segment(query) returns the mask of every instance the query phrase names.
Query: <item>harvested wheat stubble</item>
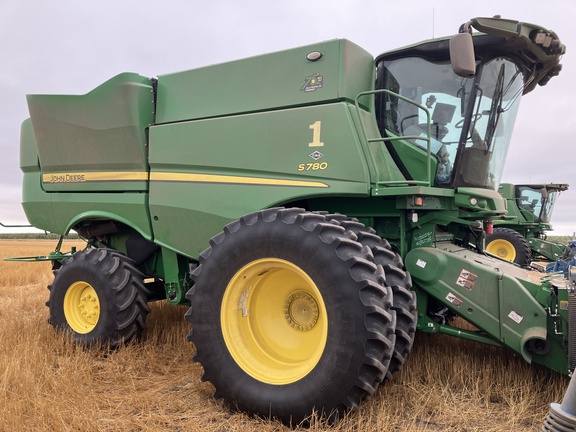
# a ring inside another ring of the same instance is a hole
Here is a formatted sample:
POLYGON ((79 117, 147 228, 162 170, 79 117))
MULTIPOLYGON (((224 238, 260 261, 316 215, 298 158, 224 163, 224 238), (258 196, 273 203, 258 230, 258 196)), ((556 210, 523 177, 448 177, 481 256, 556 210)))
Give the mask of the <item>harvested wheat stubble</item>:
MULTIPOLYGON (((147 322, 148 328, 141 342, 125 346, 112 353, 96 349, 81 349, 74 346, 66 335, 58 333, 47 323, 48 311, 45 305, 52 276, 49 263, 24 263, 0 261, 0 413, 0 430, 37 431, 166 431, 289 431, 287 427, 272 420, 254 419, 240 413, 232 413, 222 401, 214 401, 212 385, 200 382, 203 367, 190 361, 195 347, 186 341, 189 324, 182 318, 187 308, 170 306, 163 302, 154 303, 147 322)), ((402 371, 390 382, 383 386, 371 400, 363 403, 359 412, 350 414, 333 427, 314 420, 307 430, 358 431, 530 431, 539 430, 549 410, 550 402, 561 400, 568 382, 567 378, 541 367, 526 365, 522 359, 506 351, 440 335, 417 334, 415 345, 402 371)), ((54 249, 55 241, 0 241, 1 257, 45 255, 54 249)), ((68 250, 71 245, 82 246, 81 242, 66 242, 62 250, 68 250)))

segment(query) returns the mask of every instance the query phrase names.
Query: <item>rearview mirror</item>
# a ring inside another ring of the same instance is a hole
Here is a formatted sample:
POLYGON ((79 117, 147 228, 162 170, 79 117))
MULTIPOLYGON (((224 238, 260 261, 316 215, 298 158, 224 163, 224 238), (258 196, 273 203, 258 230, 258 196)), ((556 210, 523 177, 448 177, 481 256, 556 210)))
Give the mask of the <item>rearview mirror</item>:
POLYGON ((458 76, 465 77, 474 76, 476 69, 476 64, 472 36, 469 32, 465 32, 463 33, 459 33, 451 37, 449 44, 450 57, 453 70, 458 76))

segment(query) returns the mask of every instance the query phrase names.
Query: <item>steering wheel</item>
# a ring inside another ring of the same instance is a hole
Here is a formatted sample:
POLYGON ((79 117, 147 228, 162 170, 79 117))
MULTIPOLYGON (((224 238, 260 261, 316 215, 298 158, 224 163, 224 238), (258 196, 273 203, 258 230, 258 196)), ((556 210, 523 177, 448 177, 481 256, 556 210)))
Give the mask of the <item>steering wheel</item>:
MULTIPOLYGON (((454 125, 455 128, 457 128, 461 129, 465 120, 465 118, 463 118, 454 125)), ((473 122, 474 123, 482 117, 482 113, 478 113, 474 115, 473 122)))
POLYGON ((403 135, 404 133, 404 123, 405 121, 410 119, 419 117, 418 114, 414 114, 403 118, 400 123, 400 131, 403 135))

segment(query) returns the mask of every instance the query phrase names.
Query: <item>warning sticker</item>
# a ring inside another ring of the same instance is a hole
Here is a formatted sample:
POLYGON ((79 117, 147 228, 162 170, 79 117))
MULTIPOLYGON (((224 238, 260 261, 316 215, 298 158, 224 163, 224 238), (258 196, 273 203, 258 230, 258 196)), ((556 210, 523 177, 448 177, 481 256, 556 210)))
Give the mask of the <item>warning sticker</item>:
POLYGON ((445 299, 455 306, 458 307, 462 305, 463 301, 452 293, 448 293, 448 294, 445 299))
POLYGON ((569 302, 565 300, 561 300, 560 303, 560 309, 563 310, 569 310, 569 302))
POLYGON ((518 324, 520 324, 523 319, 523 316, 520 315, 514 311, 511 311, 508 316, 511 319, 518 324))
POLYGON ((421 259, 418 259, 416 263, 416 265, 422 268, 425 268, 427 263, 421 259))
POLYGON ((471 291, 473 289, 478 277, 476 274, 470 272, 470 271, 463 269, 460 274, 456 282, 456 284, 466 289, 471 291))

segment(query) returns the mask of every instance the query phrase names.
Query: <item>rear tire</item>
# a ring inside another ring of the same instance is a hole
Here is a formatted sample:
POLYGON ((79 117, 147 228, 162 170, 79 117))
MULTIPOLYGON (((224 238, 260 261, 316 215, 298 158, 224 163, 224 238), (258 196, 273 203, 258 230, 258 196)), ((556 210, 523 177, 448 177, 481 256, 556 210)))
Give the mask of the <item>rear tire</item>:
POLYGON ((391 356, 393 345, 392 337, 395 327, 395 314, 391 309, 389 288, 380 276, 381 268, 374 264, 370 249, 346 237, 344 228, 327 222, 325 215, 310 213, 300 209, 270 209, 248 215, 226 226, 223 232, 213 238, 208 249, 201 254, 199 267, 192 274, 195 284, 186 296, 192 303, 186 317, 193 324, 188 339, 195 343, 197 352, 195 359, 203 365, 205 372, 203 379, 211 381, 216 389, 216 397, 223 397, 236 409, 265 417, 275 417, 288 424, 297 425, 315 412, 332 420, 348 409, 356 409, 362 400, 372 395, 384 378, 387 371, 383 359, 391 356))
POLYGON ((521 266, 529 266, 531 262, 531 249, 527 240, 517 231, 507 228, 500 227, 494 229, 492 234, 487 234, 485 241, 485 250, 490 253, 499 257, 504 260, 516 263, 521 266))
POLYGON ((47 305, 50 311, 50 323, 56 328, 71 332, 75 342, 85 346, 90 346, 100 343, 109 343, 112 348, 140 336, 145 327, 146 316, 150 311, 146 303, 148 291, 143 284, 143 276, 132 264, 130 259, 113 250, 103 249, 86 249, 75 254, 70 258, 63 261, 62 266, 54 271, 55 279, 49 287, 50 297, 47 305))

